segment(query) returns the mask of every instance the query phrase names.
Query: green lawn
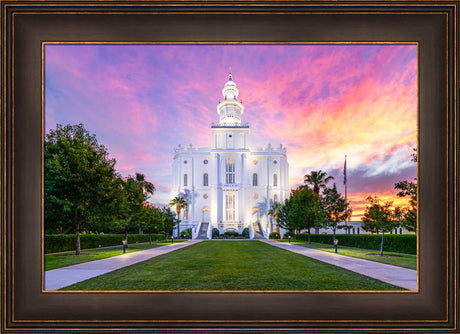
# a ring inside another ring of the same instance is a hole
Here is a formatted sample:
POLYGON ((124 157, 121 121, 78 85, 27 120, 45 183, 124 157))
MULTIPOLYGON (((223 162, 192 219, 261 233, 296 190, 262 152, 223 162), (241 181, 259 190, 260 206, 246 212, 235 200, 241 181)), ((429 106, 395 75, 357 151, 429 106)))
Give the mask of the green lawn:
MULTIPOLYGON (((383 252, 383 256, 379 256, 380 252, 375 250, 371 250, 351 247, 343 246, 342 247, 339 243, 338 248, 338 254, 353 257, 369 260, 373 261, 402 267, 417 270, 417 256, 415 255, 391 252, 383 252)), ((305 247, 312 248, 324 251, 334 253, 334 246, 320 243, 315 243, 313 242, 309 245, 307 241, 300 241, 292 242, 291 240, 291 244, 293 244, 305 247)))
MULTIPOLYGON (((115 247, 87 250, 82 250, 80 256, 75 256, 75 251, 73 251, 55 254, 46 254, 44 259, 45 271, 64 267, 81 263, 98 260, 123 254, 123 250, 122 246, 113 246, 115 247)), ((152 246, 148 243, 136 244, 129 244, 125 252, 129 253, 152 248, 171 244, 171 242, 152 242, 152 246)), ((179 242, 185 240, 176 240, 173 242, 179 242)))
POLYGON ((398 287, 337 267, 257 241, 204 241, 119 270, 84 281, 65 288, 62 290, 404 290, 398 287))

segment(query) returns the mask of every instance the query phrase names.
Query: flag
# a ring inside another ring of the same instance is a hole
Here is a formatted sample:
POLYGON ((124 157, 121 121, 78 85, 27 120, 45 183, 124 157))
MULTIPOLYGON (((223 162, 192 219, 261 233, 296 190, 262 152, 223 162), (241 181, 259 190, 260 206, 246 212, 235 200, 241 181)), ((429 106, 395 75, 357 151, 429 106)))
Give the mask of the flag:
POLYGON ((344 185, 348 184, 347 183, 347 179, 346 168, 346 160, 347 156, 345 156, 344 168, 343 172, 344 176, 344 185))

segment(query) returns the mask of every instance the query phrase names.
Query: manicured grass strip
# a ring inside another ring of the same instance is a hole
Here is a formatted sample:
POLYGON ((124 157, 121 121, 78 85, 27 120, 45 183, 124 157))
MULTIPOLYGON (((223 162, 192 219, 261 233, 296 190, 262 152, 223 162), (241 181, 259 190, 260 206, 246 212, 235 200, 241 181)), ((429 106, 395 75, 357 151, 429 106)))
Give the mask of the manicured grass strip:
POLYGON ((371 278, 257 241, 205 241, 200 243, 127 267, 67 287, 62 290, 403 290, 403 289, 371 278))
MULTIPOLYGON (((114 247, 89 250, 82 250, 80 256, 75 256, 75 251, 53 254, 46 254, 44 259, 45 271, 64 267, 81 263, 93 261, 111 257, 123 254, 123 246, 114 246, 114 247)), ((137 244, 129 244, 125 252, 129 253, 171 244, 171 242, 152 242, 152 244, 147 243, 137 244)), ((176 240, 173 242, 181 242, 176 240)))
MULTIPOLYGON (((371 250, 351 247, 342 246, 338 245, 338 254, 347 256, 354 257, 387 264, 393 265, 416 270, 417 268, 417 255, 406 254, 391 252, 383 252, 384 256, 379 256, 380 252, 375 250, 371 250)), ((293 244, 305 247, 312 248, 324 251, 334 253, 334 248, 332 245, 328 245, 320 243, 313 243, 309 244, 303 241, 299 242, 298 241, 294 242, 291 241, 291 244, 293 244)))

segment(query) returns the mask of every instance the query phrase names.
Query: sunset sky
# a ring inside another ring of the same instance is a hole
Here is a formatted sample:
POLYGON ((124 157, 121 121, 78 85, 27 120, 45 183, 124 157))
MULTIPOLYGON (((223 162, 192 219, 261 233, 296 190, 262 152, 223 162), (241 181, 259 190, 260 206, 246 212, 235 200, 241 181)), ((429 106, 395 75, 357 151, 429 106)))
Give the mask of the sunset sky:
POLYGON ((124 176, 140 171, 157 189, 150 202, 165 204, 171 199, 170 191, 173 151, 179 144, 200 147, 210 147, 210 124, 219 121, 216 107, 230 70, 239 90, 244 106, 243 121, 250 123, 252 146, 265 147, 269 144, 287 146, 291 188, 303 183, 303 175, 314 170, 321 170, 334 177, 339 191, 344 193, 343 174, 344 158, 347 154, 348 197, 354 212, 352 220, 359 220, 365 205, 365 197, 372 195, 404 205, 407 201, 395 197, 394 183, 416 178, 416 164, 410 160, 410 155, 417 144, 417 45, 323 45, 45 45, 45 133, 59 125, 83 123, 117 161, 116 169, 124 176))

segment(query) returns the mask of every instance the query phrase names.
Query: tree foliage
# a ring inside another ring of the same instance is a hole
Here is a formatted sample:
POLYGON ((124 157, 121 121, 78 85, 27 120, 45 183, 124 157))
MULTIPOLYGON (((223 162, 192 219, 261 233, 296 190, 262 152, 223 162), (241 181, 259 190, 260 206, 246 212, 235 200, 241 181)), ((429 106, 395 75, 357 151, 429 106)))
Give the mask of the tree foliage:
POLYGON ((284 203, 284 204, 279 203, 275 203, 269 211, 268 213, 274 217, 278 227, 291 231, 295 230, 294 229, 290 224, 288 217, 289 217, 288 213, 289 199, 286 199, 284 203))
MULTIPOLYGON (((402 226, 406 228, 407 230, 412 232, 416 231, 417 223, 417 212, 418 208, 417 195, 417 185, 416 180, 412 181, 402 181, 395 184, 394 187, 398 191, 397 194, 398 197, 409 197, 409 207, 404 209, 403 212, 402 226)), ((413 152, 411 155, 411 161, 416 162, 418 161, 417 149, 413 147, 413 152)))
POLYGON ((149 203, 145 203, 141 210, 141 214, 140 227, 145 231, 149 232, 149 241, 151 245, 152 241, 151 236, 152 233, 157 233, 163 229, 164 218, 161 210, 155 207, 149 203))
POLYGON ((326 189, 326 186, 328 182, 334 180, 334 177, 330 176, 326 176, 327 174, 326 172, 322 172, 321 170, 317 171, 313 171, 309 173, 311 174, 306 174, 304 177, 304 183, 307 185, 311 186, 311 188, 314 192, 314 193, 318 195, 320 194, 320 190, 322 190, 326 189))
POLYGON ((123 230, 127 233, 128 229, 135 227, 140 227, 144 220, 150 217, 144 209, 148 197, 153 194, 155 188, 152 183, 146 181, 144 175, 139 173, 123 178, 115 170, 116 160, 110 158, 107 149, 102 145, 98 143, 95 135, 91 134, 84 128, 83 124, 62 126, 58 124, 55 130, 51 130, 45 137, 44 167, 45 171, 44 176, 45 229, 47 232, 62 233, 75 232, 76 238, 76 254, 80 255, 80 232, 85 230, 102 231, 114 231, 123 230))
POLYGON ((270 209, 268 213, 274 217, 278 227, 280 227, 292 233, 296 230, 296 226, 294 226, 294 222, 292 222, 289 218, 289 199, 286 199, 284 203, 285 204, 277 203, 273 204, 272 208, 270 209))
POLYGON ((178 219, 175 218, 170 208, 166 207, 162 209, 163 221, 163 230, 167 239, 167 235, 172 235, 174 227, 176 224, 178 219))
POLYGON ((395 189, 399 190, 397 194, 398 197, 405 197, 410 196, 409 203, 409 207, 405 209, 403 213, 402 226, 406 228, 409 231, 416 231, 417 221, 417 182, 402 181, 395 184, 395 189))
POLYGON ((345 226, 339 224, 345 221, 350 217, 352 212, 349 208, 349 203, 345 201, 345 199, 337 190, 335 182, 332 188, 325 188, 323 191, 323 195, 321 198, 321 206, 323 214, 323 221, 320 226, 326 228, 330 228, 333 230, 334 240, 335 238, 335 234, 337 229, 345 228, 345 226))
POLYGON ((129 229, 142 227, 142 222, 145 212, 143 209, 147 204, 147 200, 155 191, 153 184, 145 180, 145 176, 141 173, 137 173, 133 176, 129 176, 125 179, 120 179, 119 181, 120 185, 118 195, 118 200, 117 202, 119 215, 115 225, 121 230, 125 232, 126 240, 129 229))
POLYGON ((313 190, 308 188, 305 186, 301 186, 291 191, 291 196, 288 203, 288 217, 290 225, 296 230, 308 229, 307 230, 310 237, 310 229, 318 225, 321 221, 322 215, 319 196, 313 190))
POLYGON ((83 124, 62 126, 58 124, 55 130, 51 130, 46 136, 44 146, 44 184, 45 206, 45 228, 49 230, 76 231, 76 255, 80 254, 80 231, 85 225, 110 218, 115 215, 113 202, 116 201, 115 191, 117 186, 117 175, 114 168, 116 161, 110 158, 106 148, 98 143, 95 136, 84 129, 83 124))
POLYGON ((366 207, 366 209, 363 217, 361 218, 364 224, 363 229, 368 232, 375 233, 382 233, 381 245, 380 254, 383 255, 383 251, 384 233, 391 231, 397 226, 398 226, 401 214, 400 208, 398 207, 393 210, 391 209, 393 202, 389 201, 382 203, 377 196, 370 196, 366 199, 370 205, 366 207))
POLYGON ((179 237, 180 229, 180 222, 179 217, 181 210, 187 208, 187 201, 183 198, 180 196, 176 196, 171 200, 169 204, 171 207, 175 206, 176 211, 177 231, 178 234, 177 234, 179 237))

